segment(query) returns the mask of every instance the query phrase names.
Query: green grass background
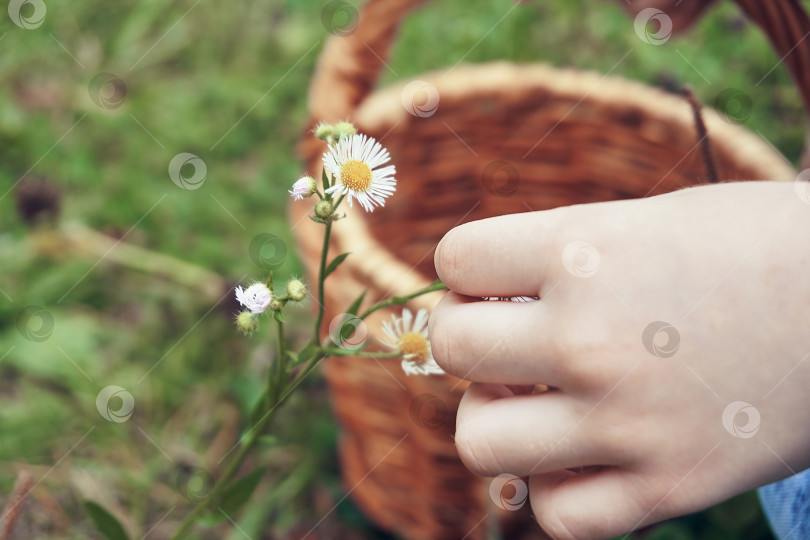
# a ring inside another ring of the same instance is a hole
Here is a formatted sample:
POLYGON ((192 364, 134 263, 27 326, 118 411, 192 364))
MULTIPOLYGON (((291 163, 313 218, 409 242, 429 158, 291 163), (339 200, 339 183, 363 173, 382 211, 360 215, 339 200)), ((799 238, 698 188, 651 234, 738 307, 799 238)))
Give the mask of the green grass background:
MULTIPOLYGON (((80 506, 85 497, 96 497, 118 514, 138 539, 157 524, 147 538, 161 538, 190 506, 180 493, 195 470, 216 470, 217 451, 238 435, 248 408, 259 392, 273 342, 265 331, 247 340, 234 332, 228 300, 216 307, 192 287, 78 254, 48 235, 56 223, 23 224, 15 207, 15 185, 20 178, 46 181, 61 190, 60 224, 77 221, 130 243, 210 269, 230 281, 263 277, 247 253, 251 239, 263 232, 283 237, 291 248, 277 275, 301 274, 285 214, 289 184, 302 172, 293 150, 306 118, 306 89, 327 32, 321 18, 326 2, 306 1, 241 2, 129 0, 47 1, 47 15, 41 27, 23 31, 0 12, 0 194, 0 243, 0 503, 11 490, 18 469, 29 467, 39 481, 21 524, 33 535, 50 538, 98 537, 80 506), (113 383, 131 391, 136 402, 132 419, 120 424, 105 422, 94 408, 98 390, 113 383), (191 192, 179 189, 168 179, 167 164, 179 151, 197 153, 208 166, 204 186, 191 192), (87 85, 100 72, 114 73, 126 83, 126 101, 114 110, 103 110, 90 99, 87 85), (19 312, 31 304, 45 308, 54 318, 53 334, 43 342, 26 341, 16 327, 19 312)), ((708 105, 727 87, 742 90, 751 100, 750 116, 743 121, 796 163, 802 145, 803 111, 791 81, 764 37, 728 1, 715 8, 689 34, 655 47, 638 40, 631 21, 614 3, 592 0, 543 0, 516 6, 505 0, 440 0, 413 14, 405 23, 395 48, 382 84, 457 63, 506 59, 521 63, 540 62, 606 72, 632 48, 613 74, 671 88, 689 83, 708 105)), ((276 440, 265 443, 253 461, 268 468, 264 482, 236 521, 250 538, 299 538, 343 496, 336 461, 336 434, 322 380, 312 376, 278 423, 276 440)), ((769 538, 752 493, 701 514, 680 519, 645 534, 645 538, 769 538)), ((385 538, 346 500, 318 526, 321 537, 385 538)), ((244 537, 226 524, 199 537, 244 537)), ((292 313, 295 320, 307 320, 306 306, 292 313)))

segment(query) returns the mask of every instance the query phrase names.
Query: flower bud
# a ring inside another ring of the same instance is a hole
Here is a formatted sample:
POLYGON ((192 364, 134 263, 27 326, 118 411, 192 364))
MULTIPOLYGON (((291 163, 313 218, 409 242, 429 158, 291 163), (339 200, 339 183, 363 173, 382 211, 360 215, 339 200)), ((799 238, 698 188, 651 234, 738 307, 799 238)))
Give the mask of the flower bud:
POLYGON ((300 301, 307 297, 307 289, 304 283, 297 279, 293 279, 287 282, 287 293, 289 298, 294 301, 300 301))
POLYGON ((292 187, 293 189, 287 192, 293 197, 294 200, 300 200, 304 198, 307 198, 313 195, 317 189, 317 184, 314 178, 308 176, 304 176, 295 182, 292 187))
POLYGON ((356 128, 351 122, 342 121, 337 123, 334 127, 334 131, 338 138, 350 137, 356 134, 357 132, 356 128))
POLYGON ((270 303, 269 305, 269 309, 273 311, 278 312, 282 310, 284 303, 281 301, 275 298, 273 298, 270 303))
POLYGON ((250 335, 258 329, 257 315, 248 311, 243 311, 237 316, 236 321, 237 328, 245 335, 250 335))
POLYGON ((317 203, 314 210, 317 217, 323 220, 329 219, 333 215, 333 210, 331 202, 324 200, 317 203))
POLYGON ((318 139, 323 140, 327 140, 336 136, 335 127, 329 124, 323 123, 319 123, 315 130, 315 134, 318 139))

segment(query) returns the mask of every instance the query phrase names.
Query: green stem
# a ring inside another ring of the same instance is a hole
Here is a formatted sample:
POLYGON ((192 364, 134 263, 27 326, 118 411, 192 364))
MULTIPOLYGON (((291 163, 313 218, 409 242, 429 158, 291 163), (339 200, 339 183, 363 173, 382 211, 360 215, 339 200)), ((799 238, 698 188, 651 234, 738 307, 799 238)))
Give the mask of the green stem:
POLYGON ((282 364, 286 364, 285 357, 286 359, 286 347, 284 339, 284 326, 282 321, 276 318, 277 326, 277 348, 279 356, 279 360, 282 364))
POLYGON ((272 366, 268 367, 268 371, 266 395, 266 406, 269 410, 278 400, 280 393, 280 386, 284 379, 282 374, 286 369, 286 351, 284 339, 284 329, 283 324, 280 320, 276 319, 277 331, 277 357, 272 366))
POLYGON ((318 314, 314 328, 314 338, 316 342, 320 342, 320 330, 324 315, 325 310, 324 289, 326 262, 331 232, 332 223, 330 222, 325 225, 324 238, 320 261, 318 283, 318 314))
POLYGON ((170 538, 170 540, 179 540, 184 536, 202 514, 208 509, 210 504, 217 499, 223 490, 238 471, 243 461, 258 439, 260 434, 273 418, 278 407, 276 406, 268 411, 265 415, 251 430, 246 436, 241 448, 235 457, 230 463, 223 474, 216 482, 212 489, 211 493, 207 496, 205 500, 198 504, 182 523, 179 528, 170 538))
POLYGON ((283 395, 287 373, 287 363, 283 321, 276 319, 277 327, 277 357, 273 365, 268 367, 268 371, 266 395, 266 411, 264 415, 250 430, 243 440, 241 448, 214 485, 209 495, 188 515, 179 528, 171 538, 173 540, 182 538, 199 518, 219 496, 236 474, 245 458, 270 422, 289 392, 283 395))
POLYGON ((326 352, 324 351, 315 354, 304 367, 290 382, 285 393, 280 397, 280 403, 283 403, 292 392, 298 385, 318 364, 322 360, 326 357, 326 352))
POLYGON ((266 279, 265 284, 269 290, 273 291, 273 272, 272 270, 268 273, 268 277, 266 279))
MULTIPOLYGON (((325 296, 324 292, 325 282, 325 273, 327 262, 329 245, 331 234, 332 223, 330 220, 325 226, 323 243, 320 260, 318 280, 318 315, 316 319, 314 330, 314 342, 320 342, 320 330, 325 311, 325 296)), ((336 210, 346 195, 342 194, 333 205, 333 211, 336 210)))
POLYGON ((401 296, 395 296, 387 300, 378 303, 367 309, 359 318, 363 320, 376 311, 392 305, 399 305, 404 304, 408 301, 419 296, 436 291, 447 289, 447 287, 439 280, 437 280, 430 285, 420 290, 410 294, 401 296))
MULTIPOLYGON (((244 460, 264 430, 273 419, 277 410, 302 380, 313 370, 320 360, 329 355, 383 358, 395 358, 401 356, 400 352, 380 353, 373 353, 365 351, 353 351, 322 346, 293 379, 288 381, 288 369, 289 363, 286 354, 283 323, 276 318, 278 356, 275 363, 268 370, 266 397, 267 410, 264 415, 251 429, 244 438, 238 452, 214 485, 209 495, 193 509, 169 540, 177 540, 183 537, 191 528, 197 520, 220 496, 239 470, 244 460)), ((318 287, 318 315, 315 322, 313 343, 320 343, 320 330, 325 313, 325 274, 332 222, 325 224, 324 236, 319 268, 318 287)), ((405 296, 396 296, 376 304, 365 311, 359 318, 364 319, 376 311, 392 305, 404 304, 409 300, 419 296, 446 288, 442 282, 438 280, 425 288, 405 296)), ((336 209, 343 200, 345 195, 341 195, 332 207, 336 209)))
MULTIPOLYGON (((290 391, 298 385, 302 379, 308 375, 317 364, 321 360, 326 357, 326 352, 324 351, 314 355, 305 366, 295 377, 289 384, 290 391)), ((282 397, 282 401, 286 398, 286 394, 282 397)))
POLYGON ((326 348, 324 352, 332 356, 346 356, 355 357, 378 358, 398 358, 402 356, 402 353, 398 351, 390 352, 384 352, 354 351, 346 349, 326 348))

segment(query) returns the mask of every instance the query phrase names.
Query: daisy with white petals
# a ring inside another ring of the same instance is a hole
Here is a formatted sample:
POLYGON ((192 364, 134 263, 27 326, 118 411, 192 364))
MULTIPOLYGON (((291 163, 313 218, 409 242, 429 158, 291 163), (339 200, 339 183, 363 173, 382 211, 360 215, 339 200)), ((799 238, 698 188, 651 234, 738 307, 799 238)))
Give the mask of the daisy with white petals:
POLYGON ((389 152, 374 139, 361 134, 342 138, 334 145, 330 145, 329 150, 322 158, 326 170, 335 178, 336 184, 325 191, 338 195, 347 195, 350 207, 354 198, 367 211, 372 212, 375 206, 384 206, 385 199, 393 194, 396 188, 395 171, 394 165, 382 166, 390 161, 389 152))
POLYGON ((410 310, 406 308, 402 313, 402 317, 392 316, 392 322, 383 322, 383 330, 391 341, 382 343, 400 352, 403 356, 402 365, 403 371, 409 375, 413 374, 417 375, 444 374, 444 372, 433 359, 428 338, 428 311, 422 308, 417 312, 415 320, 410 310))
POLYGON ((261 313, 265 311, 272 301, 272 294, 269 288, 264 283, 256 283, 244 290, 239 285, 235 288, 236 299, 252 313, 261 313))

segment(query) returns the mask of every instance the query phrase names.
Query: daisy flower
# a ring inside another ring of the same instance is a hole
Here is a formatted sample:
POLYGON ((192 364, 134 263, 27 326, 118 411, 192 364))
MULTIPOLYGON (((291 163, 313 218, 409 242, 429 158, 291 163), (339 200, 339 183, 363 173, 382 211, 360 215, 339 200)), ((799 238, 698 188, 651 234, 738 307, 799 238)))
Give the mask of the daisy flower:
POLYGON ((416 313, 415 321, 410 309, 404 308, 401 317, 392 316, 392 322, 383 322, 383 330, 391 342, 383 341, 385 345, 400 352, 403 356, 402 365, 403 371, 409 375, 414 374, 419 375, 444 374, 444 372, 433 359, 428 338, 428 311, 422 308, 416 313))
POLYGON ((522 303, 535 301, 538 300, 538 297, 521 296, 515 297, 483 297, 484 300, 491 301, 506 301, 522 303))
POLYGON ((366 211, 372 212, 375 206, 384 206, 385 199, 395 192, 396 181, 394 177, 395 169, 394 165, 382 166, 390 161, 389 152, 374 139, 361 134, 342 138, 334 145, 330 145, 329 150, 323 157, 323 162, 326 169, 336 180, 336 184, 325 192, 348 196, 349 207, 353 204, 353 198, 357 200, 366 211))
POLYGON ((264 283, 256 283, 244 290, 239 285, 235 288, 236 299, 252 313, 261 313, 265 311, 272 301, 272 294, 269 288, 264 283))

